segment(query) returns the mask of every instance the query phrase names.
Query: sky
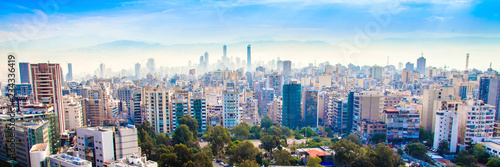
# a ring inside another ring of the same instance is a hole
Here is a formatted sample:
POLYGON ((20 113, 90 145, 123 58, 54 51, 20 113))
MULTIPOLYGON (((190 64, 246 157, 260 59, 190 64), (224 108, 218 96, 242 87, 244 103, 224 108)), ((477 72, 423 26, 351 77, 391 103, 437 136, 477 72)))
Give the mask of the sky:
MULTIPOLYGON (((157 59, 157 66, 171 66, 186 65, 189 60, 196 62, 201 54, 207 51, 216 59, 222 57, 222 44, 227 44, 229 55, 245 59, 245 45, 252 44, 254 60, 266 61, 278 58, 307 63, 328 61, 334 63, 368 65, 386 65, 388 56, 392 65, 402 62, 413 62, 424 53, 428 65, 437 67, 450 66, 451 68, 464 69, 466 53, 471 53, 471 67, 486 70, 492 61, 494 70, 500 68, 500 36, 500 2, 493 0, 199 0, 195 1, 187 0, 148 0, 128 1, 122 0, 88 1, 64 0, 34 1, 0 0, 0 54, 16 53, 19 61, 34 63, 49 61, 63 63, 72 62, 75 73, 93 72, 101 62, 116 71, 131 68, 137 62, 143 62, 150 57, 157 59), (123 53, 119 51, 86 52, 89 48, 120 40, 134 41, 169 46, 165 49, 138 56, 141 51, 123 53)), ((8 61, 2 59, 0 67, 5 67, 8 61)), ((2 72, 0 78, 5 78, 7 72, 2 72)))

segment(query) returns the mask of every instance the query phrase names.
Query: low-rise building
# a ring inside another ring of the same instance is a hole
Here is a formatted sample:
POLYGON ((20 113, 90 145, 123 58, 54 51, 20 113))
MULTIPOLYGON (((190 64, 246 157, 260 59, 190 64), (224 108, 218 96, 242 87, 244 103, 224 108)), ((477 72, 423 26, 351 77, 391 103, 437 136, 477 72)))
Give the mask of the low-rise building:
POLYGON ((420 123, 420 114, 415 110, 404 108, 399 108, 395 109, 384 109, 384 118, 387 125, 387 140, 398 140, 415 141, 419 139, 420 123))
POLYGON ((90 161, 73 156, 63 153, 61 154, 55 154, 48 157, 50 166, 53 167, 92 167, 92 163, 90 161))

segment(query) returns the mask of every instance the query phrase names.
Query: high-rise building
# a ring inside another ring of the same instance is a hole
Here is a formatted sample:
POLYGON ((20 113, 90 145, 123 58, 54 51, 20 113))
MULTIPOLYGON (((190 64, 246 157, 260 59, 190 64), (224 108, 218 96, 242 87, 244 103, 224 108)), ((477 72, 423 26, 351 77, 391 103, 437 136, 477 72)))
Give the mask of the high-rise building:
POLYGON ((375 79, 380 80, 382 79, 382 74, 383 68, 379 66, 375 66, 377 65, 373 66, 370 70, 371 70, 370 72, 370 76, 375 79))
POLYGON ((176 94, 174 95, 178 97, 172 98, 172 127, 173 125, 172 131, 176 131, 175 130, 179 125, 178 119, 179 119, 183 116, 188 115, 189 117, 189 105, 188 100, 179 94, 176 94))
POLYGON ((65 117, 63 107, 63 101, 61 85, 62 84, 61 71, 61 67, 57 64, 40 63, 38 64, 30 64, 31 71, 31 75, 33 90, 33 96, 35 101, 45 104, 51 104, 55 106, 54 111, 58 117, 59 124, 59 128, 61 132, 65 130, 65 117))
POLYGON ((239 105, 239 92, 233 89, 228 89, 224 91, 223 92, 223 112, 222 116, 223 122, 223 126, 229 129, 230 129, 240 123, 241 117, 241 115, 239 105))
POLYGON ((318 91, 307 91, 305 92, 304 107, 304 117, 303 126, 306 127, 312 127, 314 128, 318 126, 318 91))
POLYGON ((417 71, 421 74, 426 75, 426 60, 423 56, 422 54, 422 58, 421 56, 418 60, 417 58, 417 71))
POLYGON ((291 76, 291 62, 290 60, 286 60, 284 61, 283 62, 283 75, 287 76, 291 76))
POLYGON ((301 96, 302 98, 301 89, 301 84, 296 81, 292 81, 288 84, 283 85, 283 94, 282 98, 283 98, 282 104, 283 102, 282 111, 282 126, 289 127, 290 129, 294 129, 301 128, 302 124, 300 120, 302 119, 301 110, 301 96))
POLYGON ((25 62, 19 62, 20 79, 21 83, 30 83, 30 70, 29 63, 25 62))
POLYGON ((82 100, 84 125, 87 126, 91 127, 98 126, 103 126, 104 124, 104 120, 106 115, 105 112, 105 105, 103 100, 101 99, 89 99, 87 98, 82 100))
POLYGON ((251 72, 253 71, 252 67, 251 54, 251 47, 250 43, 247 47, 247 71, 251 72))
POLYGON ((155 73, 155 60, 153 58, 149 58, 147 62, 146 67, 148 69, 148 73, 152 73, 151 74, 155 73))
MULTIPOLYGON (((488 104, 492 105, 499 109, 500 105, 500 79, 497 77, 483 77, 480 79, 479 96, 479 100, 481 100, 488 104)), ((497 112, 495 116, 495 120, 500 120, 500 113, 497 112)))
POLYGON ((272 75, 267 75, 266 78, 265 88, 268 89, 272 89, 275 91, 275 95, 277 96, 281 96, 283 92, 283 87, 285 80, 284 82, 284 77, 283 75, 275 74, 270 74, 272 75))
POLYGON ((258 110, 261 116, 265 116, 268 115, 268 104, 272 102, 275 96, 275 92, 274 89, 270 88, 264 88, 258 93, 260 93, 259 95, 258 106, 258 110))
POLYGON ((210 67, 208 66, 210 66, 209 61, 209 56, 208 52, 205 52, 204 55, 205 60, 204 61, 204 67, 207 71, 210 67))
POLYGON ((114 139, 113 135, 114 127, 91 127, 85 128, 81 127, 76 129, 77 135, 77 144, 78 154, 81 159, 87 160, 91 162, 96 166, 105 166, 105 162, 112 162, 115 160, 114 139))
POLYGON ((73 79, 72 67, 72 63, 68 63, 68 72, 66 77, 66 81, 72 81, 73 79))
POLYGON ((464 144, 469 145, 473 143, 478 141, 478 138, 489 138, 493 137, 494 125, 494 117, 496 112, 495 106, 487 104, 480 100, 468 100, 465 104, 461 104, 458 109, 459 119, 459 129, 458 138, 460 144, 464 144))
POLYGON ((137 63, 135 65, 135 79, 140 79, 141 77, 141 64, 137 63))
POLYGON ((195 93, 193 97, 191 97, 190 102, 190 112, 191 118, 194 118, 198 123, 198 134, 202 134, 206 131, 207 125, 207 106, 205 97, 200 93, 195 93))
POLYGON ((453 110, 451 111, 443 110, 441 110, 436 112, 435 126, 434 135, 433 148, 438 149, 441 142, 442 141, 447 141, 449 144, 449 152, 452 153, 456 153, 457 149, 458 140, 459 120, 459 116, 457 112, 453 110))
POLYGON ((229 65, 229 60, 227 56, 227 46, 225 45, 223 45, 223 54, 222 61, 224 69, 226 69, 229 65))
POLYGON ((437 103, 440 101, 444 101, 453 99, 455 96, 455 90, 453 87, 447 86, 439 86, 441 87, 437 87, 430 89, 425 89, 423 95, 423 101, 422 103, 423 107, 421 119, 421 125, 428 131, 434 131, 435 127, 435 119, 437 108, 437 107, 441 105, 437 103))
POLYGON ((170 108, 171 96, 171 92, 167 90, 164 90, 160 88, 153 88, 145 91, 145 103, 147 115, 148 120, 155 129, 155 133, 169 133, 173 132, 172 124, 171 120, 172 116, 170 108))
POLYGON ((83 111, 81 101, 81 97, 77 96, 75 95, 77 94, 72 94, 70 95, 66 95, 64 96, 63 105, 65 113, 65 120, 66 130, 70 131, 74 131, 77 129, 76 128, 84 126, 83 121, 83 111))
POLYGON ((377 122, 382 121, 381 117, 381 113, 383 106, 383 102, 384 96, 379 94, 359 94, 354 96, 354 111, 353 115, 354 115, 353 121, 356 126, 358 133, 363 129, 362 125, 364 121, 365 120, 369 120, 365 122, 377 122))
POLYGON ((104 63, 101 63, 100 66, 100 71, 99 69, 100 75, 99 73, 100 76, 98 77, 102 78, 106 77, 106 68, 104 63))
POLYGON ((16 84, 14 89, 15 89, 16 96, 21 97, 30 97, 32 92, 32 88, 31 84, 23 83, 19 84, 16 84))
POLYGON ((413 70, 414 72, 414 64, 413 63, 407 62, 405 67, 407 68, 404 68, 408 71, 412 72, 413 70))
POLYGON ((43 167, 47 166, 48 162, 47 157, 49 157, 50 153, 50 149, 49 144, 45 143, 43 143, 39 144, 33 145, 29 151, 30 165, 30 167, 43 167))
POLYGON ((399 108, 393 109, 391 108, 383 109, 383 115, 384 121, 387 125, 387 140, 406 141, 418 141, 419 137, 420 127, 420 113, 413 109, 403 108, 397 107, 399 108))
POLYGON ((145 105, 143 104, 142 97, 144 94, 141 89, 134 89, 132 92, 132 97, 130 101, 128 102, 130 103, 129 108, 129 114, 134 124, 142 124, 143 121, 145 121, 145 119, 143 119, 143 114, 145 110, 145 105))

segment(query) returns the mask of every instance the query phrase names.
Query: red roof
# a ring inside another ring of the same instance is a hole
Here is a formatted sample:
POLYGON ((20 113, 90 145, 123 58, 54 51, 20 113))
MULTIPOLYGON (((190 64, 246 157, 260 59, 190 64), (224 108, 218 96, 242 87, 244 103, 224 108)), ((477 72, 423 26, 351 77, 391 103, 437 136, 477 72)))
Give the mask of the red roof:
POLYGON ((325 151, 311 150, 310 151, 306 151, 309 156, 312 157, 321 156, 325 156, 326 153, 329 153, 325 151))

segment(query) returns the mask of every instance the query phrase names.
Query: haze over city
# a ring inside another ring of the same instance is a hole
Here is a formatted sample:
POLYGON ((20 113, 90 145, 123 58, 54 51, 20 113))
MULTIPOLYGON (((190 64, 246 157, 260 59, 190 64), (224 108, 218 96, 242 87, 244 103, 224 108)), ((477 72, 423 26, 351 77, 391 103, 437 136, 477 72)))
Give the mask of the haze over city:
MULTIPOLYGON (((87 73, 92 74, 103 62, 116 73, 123 69, 132 69, 135 63, 145 63, 148 57, 156 58, 158 67, 186 66, 190 60, 195 64, 199 56, 208 51, 214 63, 222 57, 222 45, 228 45, 228 57, 233 56, 245 60, 245 48, 249 43, 253 45, 254 62, 259 61, 266 63, 273 59, 291 60, 305 66, 315 62, 320 63, 328 61, 332 64, 385 65, 389 56, 389 64, 396 65, 400 62, 414 61, 423 53, 427 57, 429 66, 465 69, 465 54, 471 53, 470 67, 485 70, 492 64, 494 69, 499 67, 500 40, 499 5, 492 0, 479 1, 473 0, 458 1, 454 0, 394 1, 381 0, 371 1, 345 1, 341 0, 297 1, 268 0, 252 1, 241 0, 219 1, 204 0, 200 1, 124 1, 118 0, 102 2, 100 1, 58 1, 50 6, 29 1, 0 1, 0 54, 6 54, 14 50, 20 61, 74 63, 74 74, 87 73), (353 45, 356 49, 345 47, 353 45)), ((6 77, 3 72, 0 77, 4 82, 6 77)), ((3 67, 6 60, 0 60, 3 67)))

